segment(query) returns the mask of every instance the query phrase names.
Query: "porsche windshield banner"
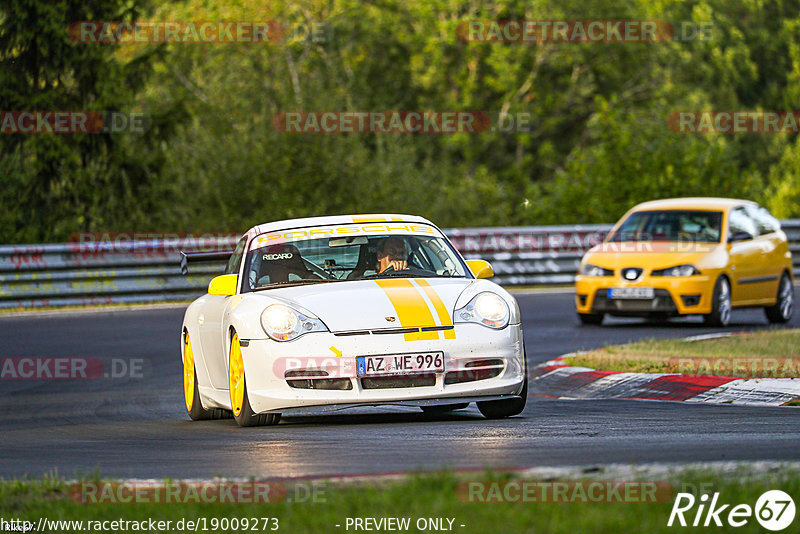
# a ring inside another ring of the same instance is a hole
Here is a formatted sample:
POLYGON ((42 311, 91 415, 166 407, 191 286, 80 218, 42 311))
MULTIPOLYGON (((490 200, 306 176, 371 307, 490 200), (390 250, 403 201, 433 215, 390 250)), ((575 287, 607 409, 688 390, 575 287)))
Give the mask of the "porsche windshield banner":
POLYGON ((293 229, 283 231, 269 232, 261 235, 256 238, 251 248, 260 248, 276 244, 314 239, 338 237, 345 238, 350 237, 384 235, 405 235, 442 236, 436 229, 428 225, 397 222, 382 223, 338 225, 293 229))

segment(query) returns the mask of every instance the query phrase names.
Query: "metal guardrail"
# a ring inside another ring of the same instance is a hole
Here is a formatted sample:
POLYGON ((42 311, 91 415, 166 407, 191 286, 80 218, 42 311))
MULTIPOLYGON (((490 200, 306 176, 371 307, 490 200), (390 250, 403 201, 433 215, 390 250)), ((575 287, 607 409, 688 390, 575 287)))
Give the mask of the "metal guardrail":
MULTIPOLYGON (((185 240, 169 239, 122 242, 113 241, 34 245, 0 246, 0 308, 64 306, 182 300, 192 299, 204 293, 210 279, 223 269, 222 262, 196 265, 188 276, 180 273, 180 249, 186 244, 185 240)), ((234 249, 236 236, 226 238, 211 238, 192 240, 191 247, 202 250, 234 249)))
MULTIPOLYGON (((187 248, 186 240, 174 239, 115 242, 107 241, 55 244, 0 246, 0 308, 39 307, 191 300, 204 293, 211 278, 222 271, 223 263, 215 262, 193 266, 188 276, 180 275, 180 249, 187 248)), ((612 225, 577 225, 568 226, 508 227, 452 229, 444 231, 467 259, 481 258, 491 262, 496 274, 494 280, 503 285, 555 285, 572 283, 583 253, 601 241, 612 225)), ((794 258, 794 275, 800 279, 800 219, 782 221, 794 258)), ((189 247, 198 250, 217 250, 232 249, 236 242, 236 235, 192 240, 189 247)))

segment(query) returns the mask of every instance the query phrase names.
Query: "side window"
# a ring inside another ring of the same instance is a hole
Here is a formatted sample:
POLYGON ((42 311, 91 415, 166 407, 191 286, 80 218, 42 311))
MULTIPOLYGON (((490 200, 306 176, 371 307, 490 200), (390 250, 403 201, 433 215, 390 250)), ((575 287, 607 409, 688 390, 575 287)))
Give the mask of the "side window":
POLYGON ((748 211, 755 222, 756 228, 758 231, 758 235, 764 235, 776 232, 780 230, 780 225, 777 219, 776 219, 765 209, 761 207, 749 206, 748 211))
POLYGON ((247 240, 246 236, 243 236, 237 244, 234 251, 229 260, 224 272, 224 274, 238 274, 247 240))
POLYGON ((754 237, 759 234, 753 221, 747 213, 744 207, 737 207, 730 212, 729 221, 729 237, 739 233, 745 232, 754 237))
POLYGON ((424 255, 429 264, 426 268, 434 271, 440 275, 455 272, 455 266, 452 260, 442 248, 442 244, 435 240, 431 239, 429 240, 423 240, 418 248, 417 253, 424 255))
POLYGON ((411 265, 427 270, 439 272, 439 268, 434 260, 435 256, 432 255, 430 250, 425 243, 416 242, 416 246, 410 256, 410 261, 411 265))

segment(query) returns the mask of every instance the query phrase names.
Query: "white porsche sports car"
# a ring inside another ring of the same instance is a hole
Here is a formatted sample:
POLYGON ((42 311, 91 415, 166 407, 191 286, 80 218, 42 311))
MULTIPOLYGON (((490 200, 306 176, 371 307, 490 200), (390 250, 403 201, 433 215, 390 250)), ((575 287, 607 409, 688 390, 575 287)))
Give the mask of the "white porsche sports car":
MULTIPOLYGON (((491 266, 483 260, 465 261, 439 229, 425 218, 403 215, 360 215, 320 217, 273 222, 253 227, 239 240, 223 274, 210 281, 208 293, 191 303, 185 313, 181 337, 186 408, 192 420, 233 416, 240 426, 277 424, 282 413, 337 410, 356 406, 411 405, 433 412, 460 409, 475 401, 482 415, 494 419, 520 414, 526 403, 527 377, 519 308, 513 296, 496 284, 484 279, 494 275, 491 266)), ((184 254, 184 261, 202 261, 220 253, 184 254)))

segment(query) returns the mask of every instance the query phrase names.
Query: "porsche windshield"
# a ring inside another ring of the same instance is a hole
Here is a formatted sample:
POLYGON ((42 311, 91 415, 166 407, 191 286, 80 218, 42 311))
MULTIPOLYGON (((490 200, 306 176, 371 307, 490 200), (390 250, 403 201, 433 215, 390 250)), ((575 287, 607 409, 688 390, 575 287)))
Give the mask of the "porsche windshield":
POLYGON ((631 214, 608 240, 610 242, 635 241, 706 242, 718 243, 720 241, 722 222, 722 212, 715 211, 675 210, 663 210, 661 211, 641 211, 631 214))
POLYGON ((294 239, 274 244, 263 238, 256 238, 245 260, 244 272, 246 291, 284 285, 297 285, 309 283, 399 277, 466 277, 464 264, 445 239, 435 236, 391 233, 393 234, 358 235, 347 234, 313 239, 298 240, 294 239))

